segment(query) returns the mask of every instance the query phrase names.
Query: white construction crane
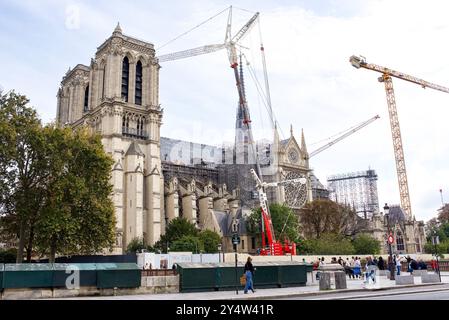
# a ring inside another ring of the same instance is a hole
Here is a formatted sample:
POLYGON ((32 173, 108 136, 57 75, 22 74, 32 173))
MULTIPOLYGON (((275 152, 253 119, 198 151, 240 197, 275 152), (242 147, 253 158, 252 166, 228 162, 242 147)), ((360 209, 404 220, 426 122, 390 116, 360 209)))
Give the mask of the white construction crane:
POLYGON ((357 69, 362 68, 382 73, 382 76, 378 78, 378 82, 384 82, 387 100, 393 144, 400 196, 401 207, 410 219, 412 214, 407 175, 401 134, 393 87, 392 77, 398 78, 406 81, 420 85, 423 88, 429 88, 444 92, 449 93, 449 88, 428 82, 419 78, 381 66, 367 63, 365 57, 352 55, 348 61, 357 69))
POLYGON ((378 119, 381 118, 377 115, 355 127, 351 129, 347 132, 343 134, 339 137, 326 144, 319 148, 311 152, 308 156, 307 160, 321 152, 327 149, 338 142, 351 135, 366 126, 378 119))

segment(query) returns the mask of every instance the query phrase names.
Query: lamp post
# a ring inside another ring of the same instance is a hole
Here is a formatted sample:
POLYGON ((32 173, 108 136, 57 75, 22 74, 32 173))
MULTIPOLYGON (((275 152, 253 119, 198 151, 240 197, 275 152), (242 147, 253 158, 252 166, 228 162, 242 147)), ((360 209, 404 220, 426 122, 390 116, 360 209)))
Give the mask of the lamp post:
POLYGON ((387 233, 388 231, 387 240, 389 253, 388 264, 390 272, 390 280, 395 280, 395 272, 394 270, 395 268, 392 256, 392 251, 390 239, 391 231, 390 232, 389 212, 389 207, 386 202, 384 208, 383 206, 385 218, 387 223, 387 233))
POLYGON ((222 262, 221 259, 221 253, 222 247, 221 243, 219 244, 218 245, 219 259, 220 264, 222 262))

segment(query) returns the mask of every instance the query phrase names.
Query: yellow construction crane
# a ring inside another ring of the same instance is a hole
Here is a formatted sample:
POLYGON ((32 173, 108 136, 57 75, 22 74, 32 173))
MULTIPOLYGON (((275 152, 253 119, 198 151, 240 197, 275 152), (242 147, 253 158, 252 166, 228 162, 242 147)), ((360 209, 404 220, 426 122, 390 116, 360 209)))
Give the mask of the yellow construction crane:
POLYGON ((393 77, 417 84, 425 88, 430 88, 444 92, 449 93, 449 88, 428 82, 419 78, 412 76, 384 67, 373 64, 367 63, 365 57, 352 55, 349 60, 352 65, 356 68, 363 68, 381 73, 383 75, 377 79, 379 82, 383 82, 385 86, 390 121, 396 165, 399 188, 401 207, 409 218, 412 218, 412 213, 409 192, 405 161, 401 135, 393 87, 392 78, 393 77))

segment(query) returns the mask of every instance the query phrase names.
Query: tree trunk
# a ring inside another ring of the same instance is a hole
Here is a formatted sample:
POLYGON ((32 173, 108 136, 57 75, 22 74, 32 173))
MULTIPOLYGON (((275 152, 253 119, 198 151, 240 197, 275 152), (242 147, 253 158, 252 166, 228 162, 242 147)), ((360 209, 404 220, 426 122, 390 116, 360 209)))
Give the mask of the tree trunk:
POLYGON ((25 224, 23 220, 22 219, 20 223, 19 238, 18 250, 17 252, 16 263, 22 263, 23 259, 24 244, 25 240, 24 238, 25 232, 25 224))
POLYGON ((53 236, 51 243, 50 250, 49 263, 55 263, 56 249, 56 238, 53 236))
POLYGON ((33 244, 34 236, 34 229, 32 226, 31 228, 28 242, 27 251, 27 263, 31 263, 32 253, 33 244))

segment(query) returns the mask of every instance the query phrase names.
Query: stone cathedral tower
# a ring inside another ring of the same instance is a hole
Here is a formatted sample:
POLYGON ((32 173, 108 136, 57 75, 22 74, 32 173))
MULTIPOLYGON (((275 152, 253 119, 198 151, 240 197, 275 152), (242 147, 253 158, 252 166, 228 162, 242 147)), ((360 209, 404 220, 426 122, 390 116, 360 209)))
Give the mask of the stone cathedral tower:
POLYGON ((159 87, 159 65, 155 55, 154 45, 125 35, 118 24, 112 35, 98 49, 89 66, 79 64, 73 70, 69 70, 63 78, 58 94, 57 117, 58 124, 76 127, 86 125, 100 133, 105 150, 114 158, 114 164, 112 170, 113 198, 117 223, 116 229, 117 235, 114 253, 122 253, 131 240, 137 237, 144 238, 147 243, 152 245, 159 240, 161 233, 161 221, 164 215, 163 196, 164 184, 161 166, 160 151, 160 129, 163 111, 160 107, 158 99, 159 87))

